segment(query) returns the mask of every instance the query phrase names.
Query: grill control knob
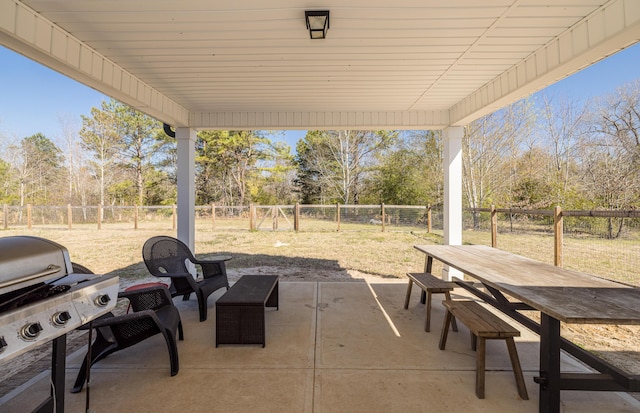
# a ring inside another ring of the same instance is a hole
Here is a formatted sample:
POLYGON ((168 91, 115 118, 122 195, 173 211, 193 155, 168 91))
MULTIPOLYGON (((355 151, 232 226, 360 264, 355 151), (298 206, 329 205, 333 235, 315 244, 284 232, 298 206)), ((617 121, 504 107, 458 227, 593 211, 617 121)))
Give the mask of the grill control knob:
POLYGON ((104 295, 100 295, 95 298, 95 304, 98 306, 103 307, 107 305, 111 300, 108 294, 102 294, 104 295))
POLYGON ((31 341, 31 340, 35 340, 40 333, 43 329, 40 323, 38 322, 34 323, 27 324, 21 328, 20 334, 21 338, 31 341))
POLYGON ((67 311, 56 312, 52 317, 52 322, 54 326, 58 326, 59 327, 64 326, 71 318, 71 314, 67 311))
POLYGON ((4 337, 5 336, 0 336, 0 353, 1 353, 6 349, 7 345, 7 343, 4 337))

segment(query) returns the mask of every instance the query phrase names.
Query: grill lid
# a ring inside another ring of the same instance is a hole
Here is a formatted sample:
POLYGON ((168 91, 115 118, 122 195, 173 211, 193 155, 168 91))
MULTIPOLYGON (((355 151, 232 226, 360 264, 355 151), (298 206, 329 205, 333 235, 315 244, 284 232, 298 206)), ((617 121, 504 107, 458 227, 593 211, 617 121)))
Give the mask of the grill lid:
POLYGON ((71 262, 66 248, 52 241, 37 237, 27 236, 12 236, 0 238, 0 301, 2 301, 1 296, 13 291, 37 284, 58 279, 72 272, 71 262))

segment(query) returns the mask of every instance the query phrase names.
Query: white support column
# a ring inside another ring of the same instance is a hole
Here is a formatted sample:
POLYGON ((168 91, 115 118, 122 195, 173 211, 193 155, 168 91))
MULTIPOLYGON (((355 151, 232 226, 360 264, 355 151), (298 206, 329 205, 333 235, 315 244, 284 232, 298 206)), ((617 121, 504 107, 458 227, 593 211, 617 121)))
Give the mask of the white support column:
POLYGON ((195 246, 195 152, 196 130, 188 128, 176 128, 177 152, 177 238, 183 242, 193 251, 195 246))
MULTIPOLYGON (((457 126, 447 128, 443 131, 444 151, 444 245, 462 245, 462 141, 464 133, 463 127, 457 126)), ((445 266, 443 270, 442 278, 450 282, 453 276, 462 278, 462 273, 457 270, 445 266)))

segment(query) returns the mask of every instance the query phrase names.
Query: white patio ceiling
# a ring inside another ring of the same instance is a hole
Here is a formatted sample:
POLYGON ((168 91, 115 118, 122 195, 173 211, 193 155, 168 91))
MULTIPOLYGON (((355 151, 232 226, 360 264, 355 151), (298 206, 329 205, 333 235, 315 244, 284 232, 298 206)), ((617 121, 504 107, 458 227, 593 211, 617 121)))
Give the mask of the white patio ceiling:
POLYGON ((634 0, 253 0, 0 0, 0 43, 172 125, 202 129, 312 129, 353 128, 422 129, 462 125, 537 90, 640 40, 640 1, 634 0), (330 9, 330 29, 325 40, 311 40, 305 27, 304 10, 330 9))

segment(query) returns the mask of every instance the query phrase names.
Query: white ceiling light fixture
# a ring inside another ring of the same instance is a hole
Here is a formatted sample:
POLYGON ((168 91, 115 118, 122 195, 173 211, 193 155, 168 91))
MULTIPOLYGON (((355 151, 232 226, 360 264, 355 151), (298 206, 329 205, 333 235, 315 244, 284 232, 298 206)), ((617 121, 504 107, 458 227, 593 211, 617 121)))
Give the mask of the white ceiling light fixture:
POLYGON ((326 37, 326 33, 329 28, 329 10, 309 10, 305 12, 306 27, 309 31, 310 37, 312 39, 323 39, 326 37))

